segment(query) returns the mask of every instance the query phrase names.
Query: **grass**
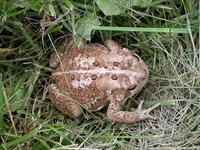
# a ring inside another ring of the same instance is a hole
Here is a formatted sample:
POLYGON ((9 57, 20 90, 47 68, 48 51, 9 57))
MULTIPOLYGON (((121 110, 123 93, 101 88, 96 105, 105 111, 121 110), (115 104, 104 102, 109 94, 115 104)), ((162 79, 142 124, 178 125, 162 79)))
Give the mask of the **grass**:
POLYGON ((160 33, 158 32, 165 33, 188 33, 188 30, 185 28, 147 28, 137 27, 139 28, 135 27, 112 27, 108 26, 110 27, 106 26, 95 26, 94 28, 95 30, 110 31, 115 31, 130 32, 155 32, 160 33))
POLYGON ((0 0, 0 105, 0 140, 1 144, 0 149, 111 149, 200 149, 200 68, 199 33, 199 22, 198 18, 199 14, 198 1, 193 0, 171 1, 154 1, 148 7, 136 6, 129 7, 120 3, 116 6, 121 5, 119 14, 111 16, 105 16, 94 1, 78 0, 73 1, 67 0, 52 1, 32 0, 22 1, 0 0), (145 100, 145 106, 148 107, 158 102, 162 102, 162 107, 151 113, 159 119, 155 121, 148 120, 132 124, 115 123, 107 120, 105 115, 106 109, 93 113, 86 112, 79 120, 72 120, 59 113, 51 103, 47 91, 47 86, 52 82, 50 72, 33 64, 38 64, 47 68, 50 55, 54 46, 73 33, 78 42, 81 38, 91 39, 91 42, 98 42, 103 43, 106 39, 111 38, 117 41, 122 45, 130 49, 138 51, 143 59, 149 67, 150 73, 150 78, 148 83, 142 91, 136 96, 127 102, 125 106, 127 110, 132 106, 136 106, 140 100, 145 100), (88 14, 94 16, 85 19, 88 14), (101 22, 101 26, 97 25, 101 22))

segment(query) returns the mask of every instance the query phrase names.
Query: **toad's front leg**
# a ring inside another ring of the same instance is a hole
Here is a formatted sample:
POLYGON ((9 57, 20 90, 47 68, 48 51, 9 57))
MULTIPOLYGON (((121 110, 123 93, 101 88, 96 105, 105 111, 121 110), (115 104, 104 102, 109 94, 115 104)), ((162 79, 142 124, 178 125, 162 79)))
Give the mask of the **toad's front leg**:
POLYGON ((109 105, 107 113, 107 117, 111 120, 119 122, 129 123, 133 123, 139 121, 147 119, 157 119, 148 113, 150 113, 150 112, 159 106, 160 106, 160 103, 157 104, 147 109, 144 109, 143 111, 142 107, 143 101, 139 104, 138 108, 133 111, 121 111, 121 107, 120 102, 111 100, 109 105))

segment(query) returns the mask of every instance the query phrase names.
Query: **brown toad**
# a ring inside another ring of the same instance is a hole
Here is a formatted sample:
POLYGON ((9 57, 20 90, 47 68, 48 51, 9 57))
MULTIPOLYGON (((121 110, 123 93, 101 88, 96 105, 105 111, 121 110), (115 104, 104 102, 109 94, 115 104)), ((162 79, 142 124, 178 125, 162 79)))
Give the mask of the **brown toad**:
POLYGON ((59 111, 72 118, 78 118, 82 113, 82 107, 89 111, 95 111, 99 110, 105 106, 108 101, 109 103, 107 113, 107 117, 111 120, 121 122, 132 123, 149 118, 154 120, 155 118, 149 114, 153 109, 157 108, 160 104, 157 104, 148 109, 144 110, 142 108, 143 101, 140 103, 137 109, 130 111, 122 111, 121 106, 125 103, 127 99, 138 93, 143 88, 147 81, 149 76, 149 72, 147 67, 143 61, 136 53, 125 48, 121 48, 117 43, 111 40, 107 40, 105 45, 106 47, 101 44, 96 43, 87 45, 81 48, 77 48, 73 41, 70 42, 64 46, 64 53, 53 53, 50 60, 50 66, 56 68, 52 75, 53 78, 56 82, 56 84, 51 84, 48 89, 53 102, 59 111))

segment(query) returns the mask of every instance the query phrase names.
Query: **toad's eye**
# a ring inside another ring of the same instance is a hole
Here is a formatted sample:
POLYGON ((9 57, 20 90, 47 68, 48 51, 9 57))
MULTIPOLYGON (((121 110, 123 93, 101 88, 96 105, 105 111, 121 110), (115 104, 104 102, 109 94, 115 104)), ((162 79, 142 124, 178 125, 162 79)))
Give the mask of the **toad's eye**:
POLYGON ((133 85, 129 87, 128 86, 128 90, 132 90, 136 89, 137 85, 133 85))
POLYGON ((136 54, 133 54, 133 58, 134 57, 139 61, 140 61, 140 57, 136 54))

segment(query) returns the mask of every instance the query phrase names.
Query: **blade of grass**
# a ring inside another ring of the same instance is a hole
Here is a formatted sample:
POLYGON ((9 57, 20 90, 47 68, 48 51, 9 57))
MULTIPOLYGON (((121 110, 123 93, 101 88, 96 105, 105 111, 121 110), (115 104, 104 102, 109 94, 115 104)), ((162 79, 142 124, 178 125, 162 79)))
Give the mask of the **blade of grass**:
POLYGON ((22 136, 18 136, 16 139, 5 144, 2 144, 0 147, 0 148, 4 148, 5 149, 18 144, 21 143, 25 142, 29 140, 35 136, 37 135, 37 130, 33 130, 27 134, 22 136))
POLYGON ((29 32, 31 31, 27 31, 23 26, 21 23, 22 22, 15 22, 15 26, 16 24, 20 29, 23 34, 31 46, 35 49, 39 49, 38 45, 35 43, 30 33, 29 32))
POLYGON ((97 30, 112 31, 117 31, 132 32, 154 32, 159 33, 157 32, 164 33, 188 33, 188 30, 185 28, 150 28, 134 27, 119 27, 103 26, 94 26, 94 28, 92 29, 97 30))
POLYGON ((17 135, 17 132, 15 124, 12 113, 8 98, 4 85, 2 83, 1 87, 2 85, 1 89, 2 87, 2 91, 5 103, 8 110, 8 111, 12 125, 15 135, 17 135))

